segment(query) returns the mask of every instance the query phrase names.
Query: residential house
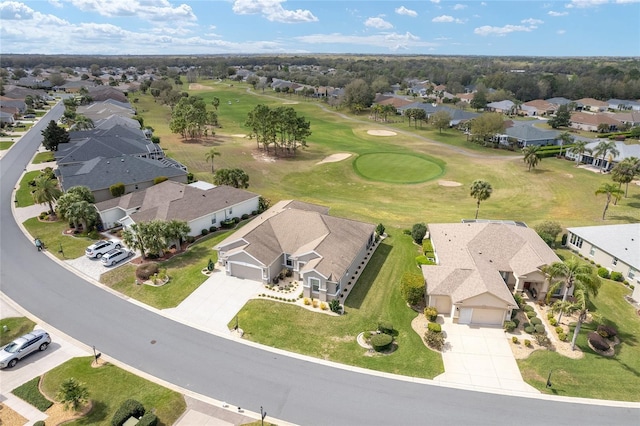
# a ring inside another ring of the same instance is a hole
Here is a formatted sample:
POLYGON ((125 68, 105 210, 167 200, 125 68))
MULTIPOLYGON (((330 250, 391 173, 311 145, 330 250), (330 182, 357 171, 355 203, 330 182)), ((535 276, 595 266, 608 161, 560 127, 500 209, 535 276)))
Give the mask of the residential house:
POLYGON ((341 298, 349 285, 354 285, 363 269, 366 260, 375 248, 375 225, 337 217, 329 216, 327 207, 289 200, 285 200, 278 203, 257 217, 216 246, 219 261, 228 275, 236 277, 269 283, 285 269, 291 270, 295 279, 303 282, 303 296, 326 301, 341 298))
POLYGON ((134 192, 115 198, 100 202, 95 205, 105 229, 113 228, 121 225, 127 228, 136 223, 158 220, 168 221, 173 220, 185 221, 191 229, 189 235, 193 236, 200 235, 203 229, 209 230, 211 226, 219 228, 222 221, 256 213, 259 207, 259 195, 244 190, 226 186, 202 185, 202 182, 187 184, 168 180, 143 190, 134 192))
POLYGON ((505 114, 510 114, 514 111, 515 103, 509 100, 502 100, 504 101, 492 102, 487 104, 484 111, 490 111, 505 114))
POLYGON ((527 291, 535 299, 545 298, 549 288, 549 282, 542 268, 560 260, 534 230, 521 223, 509 223, 479 222, 467 223, 428 224, 429 234, 435 254, 436 265, 422 265, 422 272, 426 285, 427 305, 436 307, 439 313, 449 316, 461 324, 500 326, 511 317, 511 312, 518 307, 512 294, 527 291))
POLYGON ((632 110, 627 110, 623 112, 618 112, 610 114, 612 118, 632 127, 636 126, 640 126, 640 111, 632 110))
POLYGON ((376 104, 383 105, 392 105, 397 109, 413 103, 413 101, 407 100, 402 97, 394 96, 382 96, 380 100, 375 102, 376 104))
POLYGON ((0 126, 3 127, 8 124, 11 125, 15 123, 14 114, 13 114, 6 112, 0 111, 0 126))
POLYGON ((117 115, 130 118, 137 114, 135 111, 129 104, 125 104, 126 106, 112 102, 104 101, 99 102, 94 102, 88 105, 77 106, 77 114, 81 114, 95 121, 107 118, 113 115, 117 115))
POLYGON ((623 124, 611 116, 611 115, 603 113, 593 113, 579 112, 580 111, 571 113, 570 127, 575 129, 596 132, 599 130, 600 125, 607 125, 607 131, 615 131, 623 124))
POLYGON ((16 83, 16 85, 29 88, 36 89, 50 89, 52 86, 51 81, 40 78, 29 76, 25 77, 21 77, 16 83))
POLYGON ((17 114, 21 115, 25 113, 27 109, 26 103, 25 103, 24 99, 15 99, 4 96, 0 96, 0 106, 4 112, 11 113, 17 110, 17 114))
POLYGON ((424 109, 428 119, 429 117, 439 111, 446 111, 451 117, 449 125, 451 127, 457 126, 473 119, 480 115, 480 114, 459 109, 443 105, 435 105, 428 103, 418 102, 414 102, 397 108, 398 112, 402 115, 404 115, 405 111, 414 108, 424 109))
POLYGON ((558 108, 554 104, 540 99, 524 102, 520 107, 518 114, 526 116, 546 116, 554 114, 558 108))
POLYGON ((551 98, 544 100, 547 102, 555 106, 556 108, 562 105, 568 105, 572 103, 573 101, 569 99, 562 97, 553 97, 555 98, 551 98))
POLYGON ((558 136, 561 132, 554 130, 547 130, 538 128, 527 122, 517 122, 509 121, 510 125, 505 128, 505 134, 497 135, 497 139, 500 144, 508 146, 512 146, 516 145, 520 148, 533 145, 539 146, 556 145, 558 136))
POLYGON ((607 102, 600 101, 592 98, 583 98, 576 101, 577 107, 583 111, 587 111, 596 113, 606 111, 609 105, 607 102))
POLYGON ((136 130, 140 130, 141 126, 139 121, 131 118, 113 114, 106 118, 102 118, 94 121, 94 129, 108 130, 116 126, 120 126, 130 128, 136 130))
MULTIPOLYGON (((625 159, 631 157, 640 158, 640 145, 628 145, 621 141, 615 141, 615 147, 619 154, 612 157, 608 157, 604 159, 594 157, 593 153, 598 145, 600 141, 596 141, 587 144, 585 147, 588 151, 581 155, 578 162, 600 168, 603 160, 605 163, 603 169, 608 170, 612 169, 616 164, 625 159)), ((575 160, 578 154, 572 153, 570 150, 566 152, 566 157, 575 160)))
POLYGON ((579 227, 567 228, 568 234, 566 246, 588 259, 612 272, 615 271, 621 273, 626 281, 635 286, 632 297, 640 303, 640 223, 627 224, 579 227))
POLYGON ((187 179, 186 168, 173 160, 166 158, 161 160, 157 160, 129 155, 121 155, 117 157, 95 157, 87 161, 70 163, 62 165, 58 164, 58 168, 55 170, 63 192, 74 186, 85 186, 89 188, 98 202, 113 198, 109 188, 115 184, 124 183, 126 193, 145 189, 154 185, 156 178, 162 177, 179 182, 186 183, 187 179))
POLYGON ((458 98, 459 98, 461 102, 468 104, 470 104, 474 97, 475 93, 459 93, 454 96, 458 98))
POLYGON ((640 102, 631 100, 610 99, 607 101, 609 110, 618 111, 627 111, 631 110, 636 111, 640 111, 640 102))

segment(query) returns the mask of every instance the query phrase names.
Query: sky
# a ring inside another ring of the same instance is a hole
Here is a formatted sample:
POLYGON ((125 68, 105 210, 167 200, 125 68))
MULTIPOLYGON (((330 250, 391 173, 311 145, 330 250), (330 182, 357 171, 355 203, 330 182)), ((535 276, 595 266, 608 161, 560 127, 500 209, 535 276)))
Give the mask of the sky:
POLYGON ((520 56, 640 56, 640 0, 497 1, 493 0, 475 1, 423 0, 417 1, 371 0, 103 0, 34 0, 30 1, 0 1, 0 54, 14 53, 110 55, 301 54, 328 53, 357 54, 398 54, 520 56))

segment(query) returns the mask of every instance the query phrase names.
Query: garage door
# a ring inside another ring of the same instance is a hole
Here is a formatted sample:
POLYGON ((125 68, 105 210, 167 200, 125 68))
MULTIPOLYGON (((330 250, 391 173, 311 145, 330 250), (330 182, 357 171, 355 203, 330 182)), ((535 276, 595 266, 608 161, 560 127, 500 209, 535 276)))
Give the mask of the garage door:
POLYGON ((500 326, 503 324, 504 310, 498 309, 488 309, 474 308, 473 310, 471 322, 472 324, 481 325, 495 325, 500 326))
POLYGON ((239 278, 249 279, 255 281, 262 281, 262 268, 255 268, 250 266, 233 263, 230 263, 230 275, 239 278))

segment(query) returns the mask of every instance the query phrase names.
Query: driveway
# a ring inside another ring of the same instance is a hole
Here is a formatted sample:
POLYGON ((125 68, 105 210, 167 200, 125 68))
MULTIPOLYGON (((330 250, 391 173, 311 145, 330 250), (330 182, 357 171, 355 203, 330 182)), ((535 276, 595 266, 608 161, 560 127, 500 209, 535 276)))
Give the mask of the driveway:
POLYGON ((101 261, 101 259, 95 258, 90 258, 83 256, 75 259, 65 260, 66 263, 83 274, 90 277, 98 282, 102 274, 119 267, 128 263, 138 255, 135 254, 130 257, 112 266, 105 266, 101 261))
POLYGON ((540 393, 536 389, 524 382, 504 332, 501 328, 489 327, 482 327, 454 324, 450 318, 445 318, 441 328, 446 335, 446 346, 442 354, 445 372, 434 379, 434 381, 445 384, 486 391, 517 394, 524 393, 540 393))
POLYGON ((259 293, 264 285, 260 282, 227 276, 224 271, 216 269, 214 273, 194 292, 175 308, 166 309, 161 312, 166 315, 179 321, 196 327, 206 331, 212 331, 225 334, 229 333, 228 324, 248 301, 259 293))

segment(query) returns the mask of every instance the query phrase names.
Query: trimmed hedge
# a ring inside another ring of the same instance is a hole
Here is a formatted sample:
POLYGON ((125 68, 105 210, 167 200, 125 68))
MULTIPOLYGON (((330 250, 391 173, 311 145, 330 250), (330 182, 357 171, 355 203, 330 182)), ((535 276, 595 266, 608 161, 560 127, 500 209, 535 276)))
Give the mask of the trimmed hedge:
POLYGON ((610 275, 610 279, 615 281, 618 282, 623 282, 624 280, 623 274, 617 271, 613 271, 610 275))
POLYGON ((145 409, 143 405, 139 402, 133 399, 126 399, 120 406, 112 418, 111 423, 112 426, 122 426, 130 417, 134 417, 138 419, 142 417, 145 413, 145 409))
POLYGON ((524 327, 524 331, 529 334, 533 334, 535 330, 534 327, 535 326, 529 325, 524 327))
POLYGON ((503 325, 504 329, 508 332, 511 332, 515 330, 516 326, 515 322, 511 321, 505 321, 503 325))
POLYGON ((533 312, 534 310, 534 309, 531 305, 525 304, 522 309, 523 310, 526 312, 533 312))
POLYGON ((383 333, 379 333, 381 334, 376 334, 371 337, 370 343, 374 350, 379 352, 385 350, 390 347, 393 341, 393 337, 391 335, 383 333))
POLYGON ((139 421, 136 426, 156 426, 158 423, 158 419, 156 415, 154 413, 150 412, 146 412, 139 421))
POLYGON ((535 333, 541 334, 545 333, 545 328, 543 324, 538 324, 534 326, 535 333))
POLYGON ((598 268, 597 273, 599 277, 607 279, 610 277, 610 273, 608 269, 603 267, 599 267, 601 268, 598 268))
POLYGON ((535 326, 541 324, 542 324, 542 320, 539 318, 537 317, 535 317, 530 319, 530 323, 535 326))
POLYGON ((531 310, 532 311, 526 311, 526 316, 530 319, 536 317, 537 317, 537 315, 535 311, 531 310))
POLYGON ((591 345, 596 349, 601 351, 605 351, 609 350, 610 347, 608 342, 601 335, 596 332, 590 332, 588 335, 588 340, 591 345))
POLYGON ((615 328, 605 325, 599 325, 597 328, 597 333, 603 337, 606 338, 612 338, 616 336, 617 336, 617 331, 615 328))
POLYGON ((385 334, 392 335, 394 331, 394 327, 393 327, 392 323, 391 323, 387 321, 380 321, 378 324, 378 331, 385 334))
POLYGON ((441 333, 442 329, 440 324, 432 322, 431 322, 429 323, 428 324, 428 330, 433 331, 431 332, 441 333))

